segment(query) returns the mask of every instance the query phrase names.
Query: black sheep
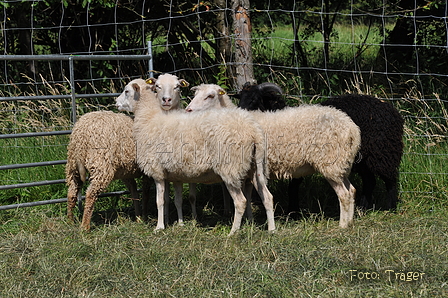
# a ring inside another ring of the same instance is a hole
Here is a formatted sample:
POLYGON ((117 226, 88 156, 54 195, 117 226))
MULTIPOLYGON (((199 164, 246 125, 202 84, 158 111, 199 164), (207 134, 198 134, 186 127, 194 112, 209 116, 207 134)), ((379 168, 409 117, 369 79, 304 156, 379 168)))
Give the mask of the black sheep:
POLYGON ((386 195, 387 209, 396 209, 398 198, 398 185, 399 167, 403 151, 403 128, 404 120, 396 109, 388 102, 383 101, 372 96, 364 95, 349 94, 331 98, 321 103, 323 105, 332 106, 347 113, 355 123, 360 127, 361 137, 360 160, 353 165, 352 171, 360 175, 363 183, 363 194, 360 205, 364 207, 371 208, 373 203, 373 191, 376 184, 375 175, 379 176, 385 183, 387 195, 386 195))
POLYGON ((241 92, 234 97, 241 99, 238 106, 244 109, 249 110, 273 111, 285 108, 286 104, 282 97, 283 90, 277 85, 273 83, 264 83, 257 85, 251 85, 249 82, 245 83, 241 92))
MULTIPOLYGON (((370 209, 373 204, 373 191, 376 184, 376 176, 378 176, 385 182, 387 209, 396 209, 398 197, 398 184, 399 167, 403 150, 403 119, 396 109, 390 104, 372 96, 348 94, 331 98, 321 103, 321 105, 332 106, 347 113, 360 128, 361 132, 361 146, 358 159, 351 170, 361 176, 363 187, 362 195, 357 205, 370 209)), ((243 90, 238 97, 240 101, 239 106, 249 110, 274 110, 284 108, 286 105, 278 91, 271 90, 281 90, 280 87, 275 88, 275 84, 269 83, 269 93, 263 92, 262 84, 250 86, 246 84, 243 90), (270 98, 271 94, 275 95, 270 98)), ((298 194, 298 187, 303 178, 291 180, 289 187, 289 203, 288 212, 299 211, 298 201, 294 194, 298 194)))

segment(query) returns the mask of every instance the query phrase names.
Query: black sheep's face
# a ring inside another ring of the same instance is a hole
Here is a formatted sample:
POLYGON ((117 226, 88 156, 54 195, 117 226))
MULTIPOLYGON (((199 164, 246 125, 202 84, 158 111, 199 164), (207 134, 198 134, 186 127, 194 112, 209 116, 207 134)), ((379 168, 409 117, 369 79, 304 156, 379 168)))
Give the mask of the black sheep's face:
POLYGON ((238 94, 239 102, 239 107, 246 110, 259 110, 264 111, 266 110, 262 101, 262 95, 261 95, 257 85, 249 85, 247 82, 243 87, 242 91, 238 94))
POLYGON ((239 107, 243 109, 252 111, 257 110, 265 111, 265 109, 262 103, 258 101, 253 98, 248 97, 244 98, 244 96, 241 100, 240 98, 239 107))

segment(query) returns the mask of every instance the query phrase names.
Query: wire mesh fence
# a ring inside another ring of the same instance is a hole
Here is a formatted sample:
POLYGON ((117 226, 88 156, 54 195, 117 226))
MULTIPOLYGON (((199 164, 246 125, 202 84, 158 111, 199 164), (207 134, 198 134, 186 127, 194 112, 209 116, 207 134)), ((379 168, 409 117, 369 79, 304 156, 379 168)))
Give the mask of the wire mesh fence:
MULTIPOLYGON (((174 73, 188 80, 192 86, 202 83, 216 83, 226 86, 230 94, 241 89, 238 79, 244 45, 250 45, 254 81, 276 83, 283 88, 288 104, 315 103, 328 96, 346 93, 371 94, 394 103, 405 119, 405 153, 400 171, 401 197, 418 197, 431 200, 446 199, 448 191, 447 165, 448 87, 448 4, 443 1, 371 1, 367 4, 350 1, 324 1, 310 4, 305 1, 284 1, 277 3, 262 1, 186 1, 182 2, 146 1, 86 1, 82 3, 63 1, 2 1, 0 19, 2 28, 0 47, 2 55, 146 55, 152 50, 153 61, 103 61, 92 59, 74 62, 74 75, 77 94, 117 94, 129 79, 167 72, 174 73), (247 13, 251 39, 245 40, 235 27, 236 19, 247 13)), ((71 130, 71 99, 51 97, 72 94, 68 61, 19 61, 5 59, 0 62, 0 96, 1 134, 14 134, 41 131, 71 130), (5 100, 24 95, 42 96, 36 100, 5 100)), ((66 136, 49 136, 38 139, 0 139, 1 165, 65 159, 66 136), (43 151, 50 151, 46 157, 43 151)), ((35 177, 63 179, 63 165, 55 173, 39 168, 31 174, 11 169, 0 171, 1 185, 38 181, 35 177)), ((112 109, 113 97, 76 98, 76 116, 97 109, 112 109)), ((22 190, 1 195, 3 201, 32 200, 33 191, 22 190)), ((43 191, 44 196, 63 195, 63 185, 43 191)))

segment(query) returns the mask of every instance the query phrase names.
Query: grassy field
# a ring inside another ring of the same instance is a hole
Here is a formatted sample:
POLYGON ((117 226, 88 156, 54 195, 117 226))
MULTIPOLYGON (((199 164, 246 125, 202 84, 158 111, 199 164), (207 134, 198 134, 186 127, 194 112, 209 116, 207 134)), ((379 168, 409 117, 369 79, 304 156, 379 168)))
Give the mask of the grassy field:
MULTIPOLYGON (((135 222, 130 201, 124 197, 99 199, 95 207, 93 230, 87 233, 79 231, 79 222, 74 224, 67 221, 65 204, 0 211, 0 297, 7 297, 303 297, 448 297, 448 145, 446 141, 448 110, 444 101, 423 102, 419 94, 413 94, 414 101, 393 102, 405 117, 405 150, 400 170, 400 202, 397 212, 357 210, 354 227, 344 230, 338 228, 338 211, 335 193, 319 174, 306 178, 300 189, 308 204, 301 219, 293 220, 285 214, 287 191, 286 182, 274 182, 269 185, 275 197, 277 233, 269 234, 266 230, 264 209, 255 204, 255 223, 245 222, 240 232, 230 238, 231 216, 223 216, 220 186, 200 187, 198 201, 200 215, 197 222, 188 219, 185 226, 171 225, 165 230, 154 233, 156 213, 153 207, 149 222, 135 222)), ((0 127, 6 134, 11 127, 15 133, 55 126, 59 129, 70 126, 66 111, 57 102, 48 109, 42 104, 19 103, 9 115, 10 108, 3 101, 0 110, 0 127)), ((68 136, 0 140, 1 165, 65 159, 68 136)), ((0 191, 0 205, 66 197, 66 187, 62 185, 0 191)), ((64 166, 54 166, 29 169, 0 171, 0 182, 7 184, 64 178, 64 166)), ((271 59, 274 48, 277 57, 286 56, 292 37, 290 30, 279 28, 270 37, 254 44, 256 54, 271 59), (273 43, 273 48, 265 47, 262 43, 273 43)), ((357 35, 338 27, 338 45, 351 48, 334 48, 331 57, 344 59, 343 54, 353 57, 354 45, 341 45, 350 40, 358 44, 365 39, 367 27, 356 31, 357 35)), ((379 42, 373 34, 362 53, 367 59, 376 53, 376 46, 367 46, 379 42)), ((380 203, 385 191, 380 181, 374 195, 380 203)), ((120 182, 113 182, 107 191, 125 189, 120 182)), ((285 93, 298 94, 295 89, 285 89, 285 93)), ((359 189, 359 178, 351 177, 359 189)), ((300 101, 290 96, 288 100, 295 103, 300 101)), ((187 220, 190 213, 186 205, 187 220)), ((172 207, 171 219, 175 217, 172 207)))
POLYGON ((18 210, 0 214, 0 292, 2 297, 231 297, 440 297, 448 295, 447 214, 444 209, 436 209, 424 213, 406 212, 401 213, 373 212, 365 214, 358 213, 354 227, 344 230, 339 229, 335 220, 313 216, 297 221, 290 221, 285 218, 277 218, 278 232, 269 234, 263 225, 246 223, 238 234, 227 238, 230 225, 199 226, 190 220, 185 226, 172 226, 163 231, 153 233, 154 221, 148 224, 136 223, 122 213, 111 223, 99 225, 89 233, 80 232, 77 226, 67 223, 63 208, 53 208, 53 212, 40 208, 29 210, 18 210))
MULTIPOLYGON (((376 26, 370 27, 366 25, 358 24, 352 27, 344 24, 336 24, 331 37, 330 56, 331 60, 327 62, 331 65, 343 65, 352 62, 355 55, 361 64, 370 65, 375 58, 383 38, 383 34, 380 27, 376 26)), ((290 56, 291 49, 294 41, 294 34, 290 26, 285 27, 276 27, 272 30, 267 28, 262 28, 254 34, 253 42, 254 60, 261 56, 264 61, 280 60, 290 56)), ((316 53, 316 55, 310 55, 310 59, 321 59, 322 55, 318 53, 323 49, 323 38, 321 32, 315 32, 310 36, 306 35, 302 28, 299 32, 299 39, 302 46, 307 53, 316 53)), ((310 65, 319 65, 319 62, 310 60, 310 65)), ((393 23, 386 26, 387 30, 392 29, 393 23)))
MULTIPOLYGON (((336 198, 328 184, 318 175, 305 179, 301 189, 302 195, 311 203, 301 220, 293 220, 284 214, 286 191, 286 183, 272 183, 270 188, 276 199, 276 223, 279 231, 272 235, 266 231, 264 209, 254 205, 256 223, 245 223, 241 231, 232 237, 227 237, 231 224, 231 216, 222 216, 222 203, 219 186, 202 188, 199 192, 199 222, 188 220, 185 226, 170 225, 166 230, 153 233, 157 218, 154 208, 148 223, 136 222, 132 214, 130 201, 119 198, 101 199, 97 202, 93 230, 88 233, 79 231, 79 223, 73 224, 67 221, 65 204, 19 209, 0 212, 0 297, 246 297, 440 297, 448 295, 448 197, 448 180, 446 170, 448 146, 437 130, 447 124, 429 122, 416 124, 408 119, 406 123, 405 154, 402 161, 400 181, 401 201, 397 212, 374 211, 362 212, 357 210, 354 227, 342 231, 338 226, 336 198), (421 136, 419 131, 423 128, 432 135, 421 136)), ((44 197, 65 195, 65 186, 59 185, 57 191, 37 189, 16 194, 13 200, 38 200, 44 197)), ((44 175, 49 179, 64 172, 62 167, 53 172, 38 170, 32 175, 44 175)), ((29 154, 32 159, 56 157, 63 158, 65 150, 59 149, 60 156, 51 153, 47 156, 29 154)), ((384 190, 380 182, 375 195, 380 200, 384 190)), ((16 144, 25 151, 37 144, 16 144)), ((124 189, 120 182, 115 182, 109 189, 124 189)), ((3 156, 14 156, 4 149, 3 156)), ((353 182, 359 185, 358 178, 352 177, 353 182)))

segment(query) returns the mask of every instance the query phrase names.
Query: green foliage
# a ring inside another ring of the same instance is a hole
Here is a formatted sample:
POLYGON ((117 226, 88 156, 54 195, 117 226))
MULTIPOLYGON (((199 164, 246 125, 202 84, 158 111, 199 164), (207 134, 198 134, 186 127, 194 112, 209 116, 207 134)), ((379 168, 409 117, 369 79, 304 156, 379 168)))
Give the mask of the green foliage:
POLYGON ((227 83, 229 79, 226 75, 227 71, 227 69, 226 65, 220 65, 219 68, 219 72, 215 75, 213 75, 213 76, 215 80, 215 84, 221 87, 225 90, 226 90, 229 88, 227 84, 227 83))
MULTIPOLYGON (((75 2, 73 3, 69 0, 62 0, 63 5, 67 8, 70 4, 81 4, 82 8, 85 8, 88 4, 90 5, 91 4, 99 6, 105 8, 111 8, 115 6, 116 5, 116 1, 114 0, 71 0, 75 2)), ((47 1, 45 2, 49 5, 54 5, 53 3, 49 3, 49 1, 47 1)))
MULTIPOLYGON (((349 1, 326 1, 317 5, 315 1, 304 0, 296 2, 276 2, 267 4, 262 1, 252 1, 250 14, 253 32, 254 60, 256 66, 270 64, 289 72, 291 67, 299 68, 301 73, 303 93, 314 94, 330 88, 330 93, 342 93, 345 80, 349 80, 353 71, 384 71, 385 66, 393 73, 386 79, 374 77, 370 85, 387 85, 392 82, 394 89, 400 89, 400 85, 411 78, 403 73, 444 73, 447 67, 447 55, 444 49, 446 41, 443 1, 417 1, 418 8, 414 12, 416 17, 417 32, 413 33, 414 23, 407 12, 412 11, 414 3, 399 1, 388 2, 369 0, 353 3, 349 1), (404 44, 397 39, 404 36, 416 36, 415 40, 409 41, 409 47, 399 47, 379 48, 380 44, 388 37, 387 44, 404 44), (338 81, 326 79, 325 69, 341 71, 347 74, 338 73, 338 81), (288 29, 288 40, 273 39, 279 29, 288 29), (404 17, 406 31, 393 35, 394 29, 404 17), (381 11, 388 15, 398 14, 404 16, 397 19, 377 17, 381 11), (381 55, 387 50, 387 62, 381 55), (401 8, 404 4, 406 9, 404 15, 401 8), (414 42, 421 46, 413 47, 414 42), (383 27, 384 19, 388 23, 383 27)), ((0 43, 8 54, 94 53, 107 54, 143 54, 140 45, 146 45, 146 39, 151 39, 155 44, 154 69, 160 72, 178 71, 188 77, 192 83, 212 81, 222 76, 219 66, 223 63, 217 42, 221 33, 216 17, 222 12, 227 23, 231 20, 230 11, 223 12, 217 3, 188 1, 171 3, 169 9, 163 3, 134 0, 127 0, 116 6, 116 0, 63 0, 64 9, 53 0, 30 2, 25 1, 12 6, 2 1, 3 6, 7 5, 5 29, 9 30, 0 43), (32 19, 41 28, 51 28, 56 24, 63 25, 59 31, 33 30, 33 50, 22 40, 27 30, 15 30, 27 26, 19 21, 32 19), (88 7, 88 23, 102 25, 85 27, 85 16, 88 7), (120 22, 121 26, 114 26, 115 21, 120 22), (157 22, 147 21, 157 18, 157 22)), ((87 92, 107 88, 109 83, 104 77, 146 76, 147 67, 143 61, 139 62, 122 61, 116 64, 105 61, 96 61, 93 66, 87 63, 77 63, 75 78, 94 78, 96 85, 79 83, 82 90, 87 92)), ((15 69, 22 69, 27 76, 37 75, 31 72, 27 63, 19 62, 4 67, 11 81, 20 81, 21 73, 15 69)), ((58 76, 53 63, 38 63, 38 73, 58 76)), ((272 77, 272 67, 256 69, 257 80, 261 82, 272 77)), ((421 81, 424 88, 433 88, 436 78, 426 75, 421 81)), ((444 83, 434 91, 446 96, 448 87, 444 83)), ((229 68, 226 77, 232 73, 229 68)), ((233 61, 224 61, 228 65, 233 61)), ((54 78, 61 81, 65 78, 54 78)))
MULTIPOLYGON (((292 15, 278 12, 270 14, 272 21, 262 23, 269 16, 266 12, 253 11, 253 55, 257 82, 271 81, 279 84, 287 95, 286 99, 289 105, 318 102, 318 97, 343 93, 347 91, 372 94, 387 98, 407 98, 394 102, 407 120, 407 145, 417 151, 404 158, 403 166, 406 172, 429 173, 433 172, 437 175, 404 174, 402 188, 405 195, 409 191, 434 192, 442 198, 447 184, 443 176, 436 173, 445 173, 442 165, 447 162, 442 150, 448 150, 444 144, 447 127, 447 103, 443 100, 448 94, 448 85, 435 75, 413 76, 411 80, 391 71, 384 80, 378 75, 373 76, 365 72, 382 63, 378 62, 384 30, 392 32, 396 24, 391 22, 377 30, 368 19, 353 23, 340 15, 332 30, 329 57, 325 64, 322 45, 323 38, 314 16, 308 11, 294 16, 300 25, 295 36, 292 26, 292 15), (421 157, 421 168, 414 161, 416 156, 421 157), (428 137, 413 139, 412 135, 423 135, 428 137), (431 159, 423 158, 427 152, 431 153, 431 159), (434 97, 439 100, 421 100, 434 97), (299 52, 299 44, 303 52, 303 57, 299 52)), ((202 31, 192 35, 178 18, 171 19, 170 35, 163 22, 148 25, 147 32, 154 44, 155 68, 164 71, 183 69, 178 75, 187 78, 192 86, 205 81, 232 88, 229 67, 216 51, 214 24, 215 12, 191 2, 180 3, 172 13, 176 16, 188 16, 192 21, 191 26, 200 27, 202 31), (190 12, 201 10, 201 21, 190 12)), ((15 103, 11 107, 1 106, 0 117, 2 133, 16 133, 51 128, 62 129, 71 127, 69 102, 32 101, 15 103)), ((95 93, 116 91, 120 84, 106 78, 110 76, 144 74, 146 67, 138 63, 123 64, 112 61, 95 61, 89 62, 75 61, 76 78, 92 78, 92 83, 82 80, 77 83, 77 93, 95 93)), ((445 74, 447 61, 444 46, 446 39, 444 24, 434 18, 429 21, 418 21, 418 30, 415 41, 420 45, 428 45, 418 49, 420 72, 445 74)), ((33 139, 1 141, 2 164, 33 162, 46 160, 65 159, 66 139, 45 139, 45 145, 33 139), (53 148, 44 154, 42 149, 53 148)), ((61 65, 51 62, 36 64, 42 75, 41 83, 31 79, 26 84, 2 87, 1 96, 59 94, 70 94, 69 86, 64 77, 56 77, 61 65), (47 74, 57 81, 62 81, 49 89, 45 78, 47 74)), ((0 203, 11 203, 63 197, 66 191, 64 185, 24 190, 11 190, 0 193, 0 203)), ((28 171, 0 172, 0 180, 14 183, 35 181, 36 177, 44 179, 63 179, 63 166, 28 171)), ((118 49, 131 49, 141 42, 139 34, 131 34, 139 26, 125 25, 120 30, 130 39, 120 40, 114 35, 105 34, 100 47, 109 53, 119 54, 118 49)), ((108 1, 91 1, 89 7, 93 20, 108 19, 115 8, 108 10, 108 1)), ((78 98, 78 113, 82 114, 95 109, 105 109, 110 102, 101 99, 94 101, 78 98)), ((36 30, 37 44, 42 40, 46 40, 39 50, 43 53, 55 51, 57 34, 40 35, 43 30, 36 30)), ((26 68, 26 63, 18 64, 11 62, 4 65, 11 81, 30 78, 16 70, 26 68)), ((85 50, 77 37, 85 31, 64 32, 68 49, 72 46, 81 52, 85 50)), ((118 9, 125 19, 141 19, 135 13, 143 7, 122 9, 121 5, 118 9)), ((43 27, 52 21, 50 15, 36 13, 35 17, 43 27)), ((82 2, 71 2, 73 13, 84 12, 82 2)), ((148 18, 167 13, 157 6, 148 14, 148 18)), ((415 53, 406 60, 400 58, 405 65, 415 65, 415 53)), ((424 9, 438 14, 436 3, 432 4, 424 9)), ((124 189, 120 183, 111 185, 111 189, 124 189)), ((100 31, 90 32, 92 36, 102 35, 100 31)), ((57 9, 52 7, 47 10, 57 14, 57 9)), ((279 199, 285 201, 285 194, 281 192, 279 199)), ((74 20, 74 16, 66 12, 69 20, 74 20)), ((274 188, 285 187, 276 182, 274 188)), ((400 69, 398 60, 393 65, 400 69)), ((17 47, 18 42, 8 42, 17 47)), ((263 3, 255 3, 261 9, 263 3)), ((274 3, 272 9, 281 3, 274 3)), ((311 180, 310 189, 315 181, 311 180)))

